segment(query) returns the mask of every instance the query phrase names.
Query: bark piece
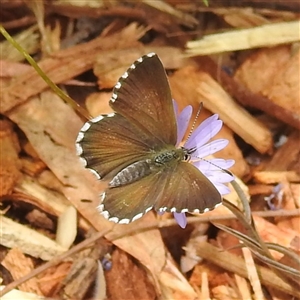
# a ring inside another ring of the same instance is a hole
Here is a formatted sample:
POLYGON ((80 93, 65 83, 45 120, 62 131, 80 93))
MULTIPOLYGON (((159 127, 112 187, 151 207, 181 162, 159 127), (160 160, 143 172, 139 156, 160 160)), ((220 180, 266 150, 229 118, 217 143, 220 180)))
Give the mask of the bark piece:
MULTIPOLYGON (((233 97, 240 103, 245 106, 255 108, 265 112, 270 115, 295 128, 300 129, 300 119, 294 113, 289 110, 283 108, 276 104, 266 97, 260 94, 253 92, 237 79, 233 78, 227 74, 224 70, 210 58, 205 56, 195 58, 198 64, 200 69, 208 73, 233 97)), ((245 71, 249 71, 245 67, 245 71)), ((260 79, 261 78, 259 73, 258 75, 260 79)))
POLYGON ((132 258, 125 253, 121 249, 116 249, 112 255, 112 269, 106 273, 107 284, 108 294, 108 299, 120 300, 125 299, 154 299, 156 298, 155 290, 152 283, 149 280, 145 271, 138 266, 132 259, 132 258))
POLYGON ((21 170, 21 163, 19 159, 18 155, 20 148, 16 134, 13 132, 13 128, 12 123, 7 120, 0 120, 0 182, 0 196, 7 195, 11 194, 15 185, 21 177, 20 168, 21 170))
POLYGON ((293 119, 295 124, 300 122, 300 113, 299 94, 300 90, 299 83, 300 53, 299 49, 293 49, 289 46, 282 46, 266 49, 261 49, 252 55, 240 66, 235 75, 235 79, 243 85, 247 87, 253 93, 258 94, 268 99, 277 111, 277 115, 281 112, 285 118, 285 123, 290 123, 293 119), (285 114, 289 115, 291 120, 289 120, 285 114))
MULTIPOLYGON (((19 249, 15 248, 12 248, 8 253, 2 261, 1 263, 5 268, 9 270, 15 280, 20 278, 26 275, 31 272, 34 268, 34 265, 32 259, 25 256, 19 249)), ((33 278, 20 285, 19 288, 21 291, 34 293, 38 295, 43 295, 38 286, 37 279, 33 278)))

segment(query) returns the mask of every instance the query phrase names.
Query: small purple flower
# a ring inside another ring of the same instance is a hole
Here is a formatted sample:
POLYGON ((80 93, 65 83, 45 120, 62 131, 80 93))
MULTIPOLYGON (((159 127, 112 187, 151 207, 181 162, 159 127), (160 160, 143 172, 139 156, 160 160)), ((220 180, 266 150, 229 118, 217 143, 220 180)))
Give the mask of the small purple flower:
MULTIPOLYGON (((192 153, 190 162, 200 170, 214 185, 221 195, 227 194, 231 191, 224 183, 228 183, 235 178, 221 170, 223 169, 227 169, 234 165, 235 161, 233 160, 216 159, 210 158, 204 160, 202 159, 224 148, 228 145, 229 141, 225 139, 219 139, 209 142, 220 130, 222 128, 223 122, 218 119, 218 115, 214 114, 201 123, 197 128, 195 128, 190 136, 183 146, 185 148, 190 149, 195 147, 196 151, 192 153)), ((192 106, 188 106, 183 109, 181 113, 178 113, 178 108, 175 101, 173 101, 177 123, 177 147, 181 143, 188 126, 192 113, 192 106)), ((187 223, 186 217, 185 213, 174 213, 175 218, 180 227, 185 228, 187 223)))

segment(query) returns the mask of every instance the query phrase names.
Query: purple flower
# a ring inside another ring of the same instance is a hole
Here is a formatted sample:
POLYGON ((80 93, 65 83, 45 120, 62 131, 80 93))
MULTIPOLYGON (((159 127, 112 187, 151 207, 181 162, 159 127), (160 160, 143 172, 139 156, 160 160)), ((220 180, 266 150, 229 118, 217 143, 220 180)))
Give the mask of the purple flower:
MULTIPOLYGON (((200 170, 214 185, 221 195, 228 194, 231 190, 224 184, 233 180, 235 178, 221 170, 223 169, 227 169, 234 165, 235 161, 234 160, 230 160, 207 158, 204 160, 202 159, 224 148, 228 145, 229 141, 225 139, 219 139, 209 142, 220 130, 222 128, 223 122, 218 119, 218 115, 214 114, 201 123, 197 128, 195 128, 190 136, 183 146, 185 148, 190 149, 195 147, 196 151, 192 153, 190 162, 200 170)), ((177 147, 181 143, 188 126, 192 113, 192 106, 188 106, 183 109, 181 113, 178 113, 178 108, 176 102, 173 100, 177 123, 177 147)), ((186 227, 187 222, 185 213, 174 213, 174 216, 177 222, 182 228, 186 227)))

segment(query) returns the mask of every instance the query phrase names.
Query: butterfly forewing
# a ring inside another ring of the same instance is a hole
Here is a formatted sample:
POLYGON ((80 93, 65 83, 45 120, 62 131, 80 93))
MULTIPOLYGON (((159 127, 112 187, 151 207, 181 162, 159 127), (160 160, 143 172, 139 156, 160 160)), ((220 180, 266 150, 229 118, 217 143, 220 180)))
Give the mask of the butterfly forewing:
POLYGON ((177 131, 176 122, 169 83, 163 66, 156 54, 152 53, 142 57, 134 63, 120 79, 114 89, 110 104, 113 109, 128 119, 131 123, 136 125, 139 129, 143 131, 153 139, 153 144, 160 148, 167 144, 176 145, 177 131))
POLYGON ((122 116, 117 114, 116 114, 100 116, 86 123, 77 138, 77 146, 78 154, 85 160, 87 169, 88 168, 95 171, 101 179, 107 179, 105 178, 108 174, 110 179, 120 171, 120 170, 134 162, 145 159, 150 154, 152 139, 147 136, 141 131, 129 122, 122 116))

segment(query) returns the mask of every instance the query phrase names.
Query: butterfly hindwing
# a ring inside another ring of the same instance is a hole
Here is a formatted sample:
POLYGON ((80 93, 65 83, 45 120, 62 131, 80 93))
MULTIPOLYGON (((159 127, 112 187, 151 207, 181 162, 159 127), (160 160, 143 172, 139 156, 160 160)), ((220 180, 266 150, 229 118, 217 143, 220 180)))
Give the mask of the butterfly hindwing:
POLYGON ((221 203, 221 197, 219 193, 210 181, 196 168, 192 165, 186 162, 179 162, 178 164, 174 164, 173 169, 163 165, 158 171, 127 185, 114 188, 108 188, 103 195, 101 204, 99 207, 105 217, 115 222, 128 223, 139 218, 150 209, 153 208, 157 211, 202 213, 214 209, 217 205, 221 203))
POLYGON ((211 182, 193 165, 187 162, 181 161, 172 168, 166 168, 161 175, 160 182, 163 187, 163 191, 160 197, 153 207, 158 211, 179 212, 191 212, 202 213, 214 209, 222 200, 220 194, 211 182))
POLYGON ((99 205, 99 209, 104 217, 118 223, 129 223, 143 216, 148 211, 153 208, 156 199, 161 192, 160 180, 160 173, 153 173, 127 185, 113 188, 108 188, 101 196, 101 204, 99 205))

